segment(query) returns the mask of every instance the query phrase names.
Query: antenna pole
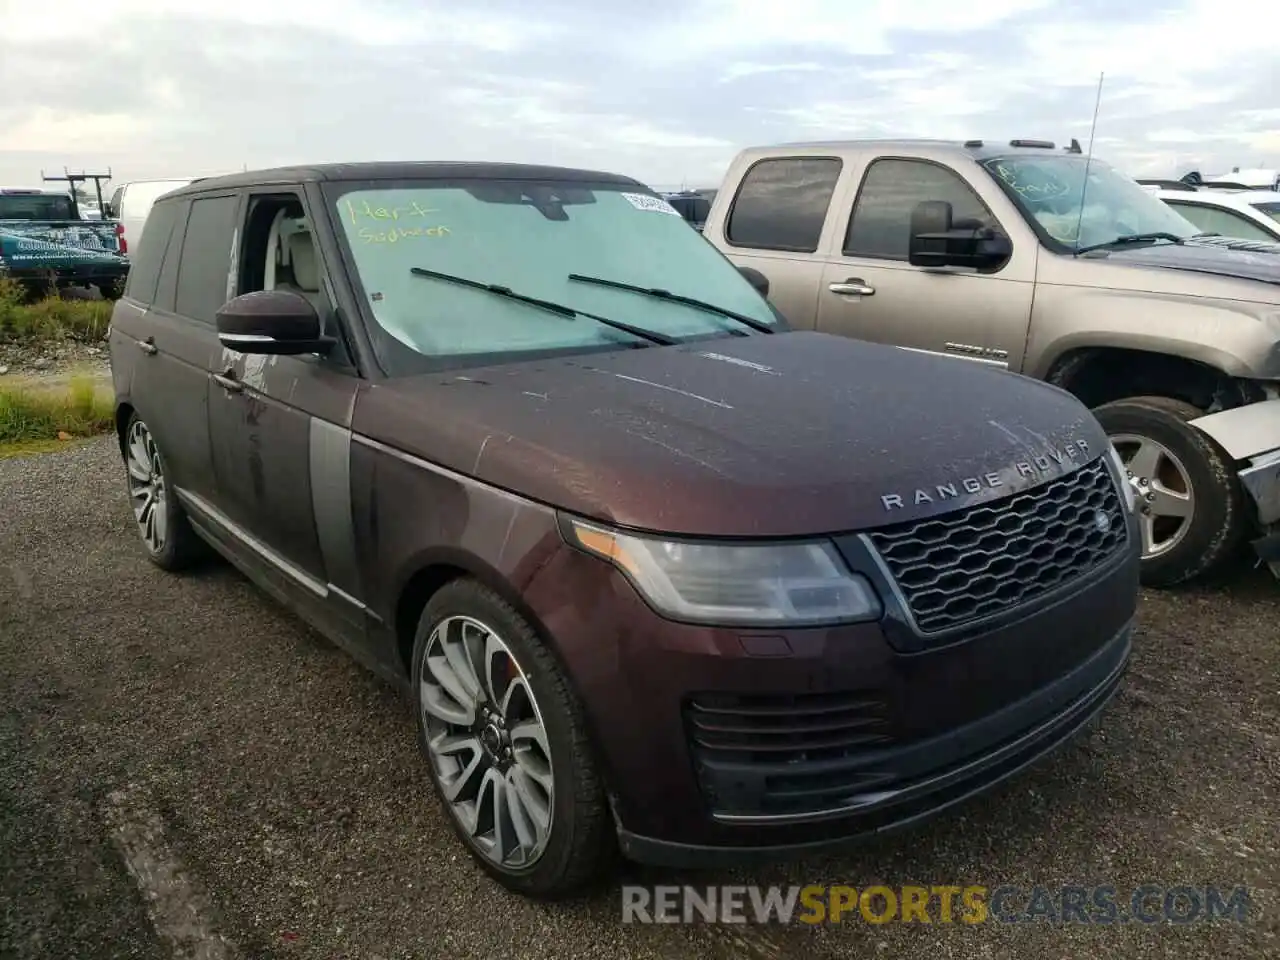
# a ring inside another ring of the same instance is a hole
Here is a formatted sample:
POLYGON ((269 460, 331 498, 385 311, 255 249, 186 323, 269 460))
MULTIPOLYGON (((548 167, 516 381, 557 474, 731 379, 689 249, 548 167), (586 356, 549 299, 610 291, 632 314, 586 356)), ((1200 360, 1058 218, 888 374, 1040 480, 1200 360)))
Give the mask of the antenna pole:
POLYGON ((1078 253, 1080 246, 1080 233, 1082 224, 1095 136, 1105 73, 1100 73, 1089 137, 1088 149, 1086 157, 1075 241, 1075 253, 1078 253))

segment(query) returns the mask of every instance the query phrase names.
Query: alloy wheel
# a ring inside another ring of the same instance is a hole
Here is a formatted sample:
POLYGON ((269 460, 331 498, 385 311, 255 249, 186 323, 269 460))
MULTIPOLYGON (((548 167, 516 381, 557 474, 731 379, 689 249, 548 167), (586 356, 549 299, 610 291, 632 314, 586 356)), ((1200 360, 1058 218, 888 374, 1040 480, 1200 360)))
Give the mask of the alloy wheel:
POLYGON ((1136 495, 1142 541, 1142 560, 1165 555, 1184 539, 1191 527, 1195 512, 1195 494, 1186 466, 1168 447, 1148 437, 1117 433, 1110 438, 1125 463, 1127 478, 1136 495))
POLYGON ((162 462, 154 440, 145 424, 136 419, 130 427, 126 439, 126 462, 131 505, 140 534, 148 551, 157 555, 164 549, 167 539, 167 487, 162 462))
POLYGON ((436 623, 428 639, 419 670, 419 698, 429 757, 450 813, 483 856, 503 870, 520 870, 533 866, 544 851, 552 828, 554 796, 552 762, 546 729, 531 686, 511 650, 494 629, 471 617, 451 616, 436 623))

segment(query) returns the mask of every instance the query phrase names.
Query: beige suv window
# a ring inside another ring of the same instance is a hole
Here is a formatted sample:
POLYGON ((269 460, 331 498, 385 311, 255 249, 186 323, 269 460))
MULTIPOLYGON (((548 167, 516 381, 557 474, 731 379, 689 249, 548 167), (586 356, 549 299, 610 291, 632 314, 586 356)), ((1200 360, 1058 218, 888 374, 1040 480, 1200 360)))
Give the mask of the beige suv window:
POLYGON ((816 251, 831 199, 841 172, 841 161, 835 158, 815 157, 766 158, 754 164, 743 179, 730 211, 725 237, 730 245, 758 249, 808 253, 816 251))
POLYGON ((844 245, 844 253, 848 256, 907 261, 911 214, 918 203, 931 200, 946 201, 952 205, 954 224, 959 227, 997 226, 995 219, 971 187, 953 171, 935 163, 919 160, 887 158, 873 161, 865 175, 854 206, 844 245))

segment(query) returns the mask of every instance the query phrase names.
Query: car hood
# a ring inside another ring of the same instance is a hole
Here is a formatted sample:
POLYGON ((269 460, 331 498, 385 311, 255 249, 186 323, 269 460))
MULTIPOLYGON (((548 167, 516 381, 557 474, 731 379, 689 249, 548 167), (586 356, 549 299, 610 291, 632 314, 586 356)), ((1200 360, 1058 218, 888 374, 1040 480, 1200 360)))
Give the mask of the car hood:
POLYGON ((1091 253, 1088 257, 1102 259, 1110 263, 1194 272, 1280 285, 1280 245, 1225 237, 1207 237, 1190 240, 1180 244, 1157 243, 1146 246, 1091 253))
POLYGON ((409 378, 369 386, 355 407, 355 432, 427 462, 567 511, 638 529, 690 535, 786 536, 853 531, 950 511, 983 500, 997 499, 1061 475, 1104 452, 1107 439, 1090 413, 1070 395, 1046 384, 989 367, 810 331, 631 350, 409 378))

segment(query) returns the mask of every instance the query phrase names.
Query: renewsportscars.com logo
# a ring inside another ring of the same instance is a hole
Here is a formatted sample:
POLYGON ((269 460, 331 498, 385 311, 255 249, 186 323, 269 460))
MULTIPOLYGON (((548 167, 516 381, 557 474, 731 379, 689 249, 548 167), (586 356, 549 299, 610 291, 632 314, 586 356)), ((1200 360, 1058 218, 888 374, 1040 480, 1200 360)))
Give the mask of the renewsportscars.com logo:
POLYGON ((1246 923, 1252 904, 1247 887, 1220 888, 1215 886, 1145 884, 1123 890, 1113 885, 1087 886, 983 886, 979 885, 873 886, 816 885, 781 887, 735 886, 625 886, 621 889, 623 923, 794 923, 815 924, 848 922, 954 924, 1012 923, 1099 924, 1186 924, 1224 920, 1246 923))

